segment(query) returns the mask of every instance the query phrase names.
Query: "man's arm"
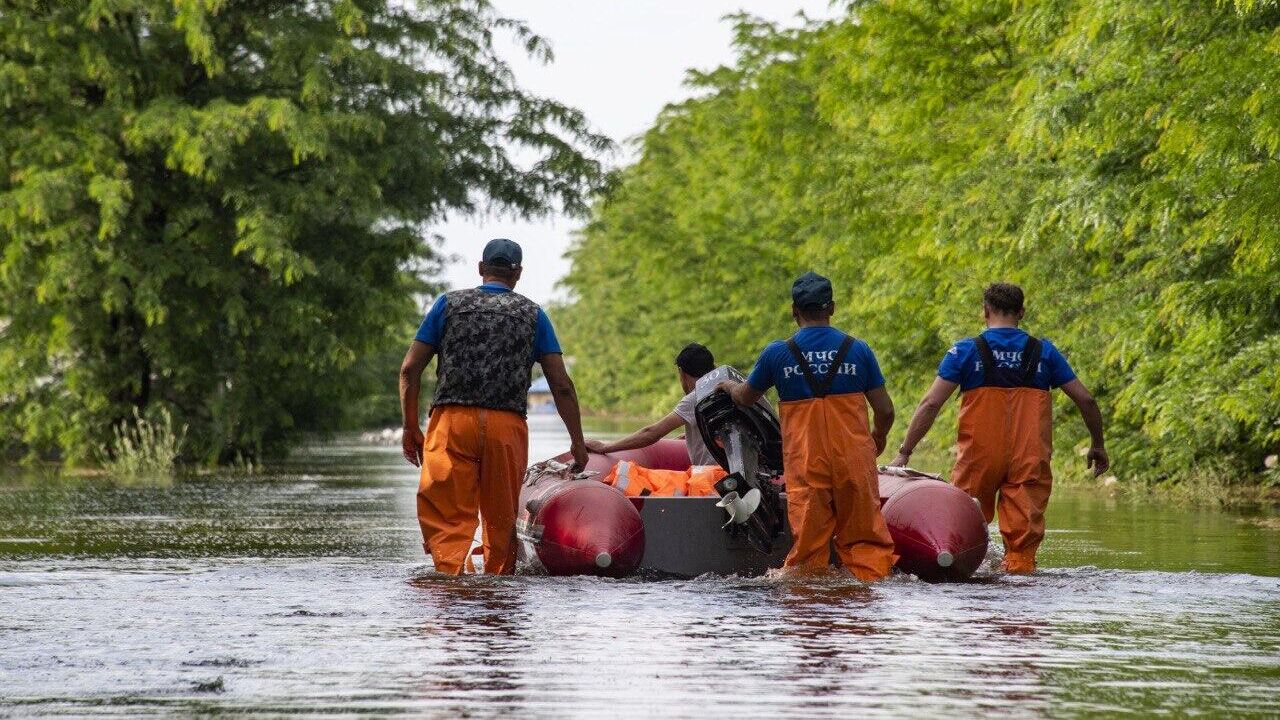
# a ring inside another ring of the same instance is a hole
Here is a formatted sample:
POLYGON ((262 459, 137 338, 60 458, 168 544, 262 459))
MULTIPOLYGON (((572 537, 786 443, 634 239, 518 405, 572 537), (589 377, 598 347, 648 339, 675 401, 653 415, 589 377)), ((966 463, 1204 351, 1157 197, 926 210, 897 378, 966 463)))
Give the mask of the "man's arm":
POLYGON ((895 415, 895 410, 893 402, 884 385, 870 390, 865 393, 874 415, 872 434, 878 457, 883 451, 887 442, 887 436, 894 423, 895 415))
POLYGON ((597 440, 586 440, 586 446, 590 451, 600 453, 609 453, 646 447, 661 439, 678 427, 684 424, 683 418, 675 412, 671 412, 665 417, 629 435, 611 442, 604 442, 597 440))
POLYGON ((1099 406, 1087 388, 1076 378, 1060 386, 1064 393, 1074 402, 1081 412, 1084 422, 1091 435, 1091 446, 1086 456, 1087 466, 1092 468, 1096 477, 1110 468, 1109 457, 1105 449, 1103 422, 1099 406))
POLYGON ((554 400, 557 411, 564 423, 571 439, 571 453, 574 459, 574 472, 580 471, 586 466, 588 453, 585 443, 581 426, 580 409, 574 384, 567 371, 561 353, 549 353, 541 356, 539 360, 543 373, 547 380, 554 400))
POLYGON ((763 397, 764 392, 755 389, 749 383, 730 380, 724 380, 716 388, 727 392, 734 403, 741 407, 748 407, 754 404, 763 397))
POLYGON ((415 340, 411 344, 402 363, 399 379, 399 389, 402 412, 402 444, 404 457, 414 466, 420 466, 423 446, 423 434, 420 426, 419 401, 421 375, 434 356, 435 351, 432 345, 415 340))
POLYGON ((908 427, 906 437, 891 465, 899 467, 906 466, 916 446, 933 425, 940 410, 959 385, 938 377, 926 393, 915 411, 908 427))

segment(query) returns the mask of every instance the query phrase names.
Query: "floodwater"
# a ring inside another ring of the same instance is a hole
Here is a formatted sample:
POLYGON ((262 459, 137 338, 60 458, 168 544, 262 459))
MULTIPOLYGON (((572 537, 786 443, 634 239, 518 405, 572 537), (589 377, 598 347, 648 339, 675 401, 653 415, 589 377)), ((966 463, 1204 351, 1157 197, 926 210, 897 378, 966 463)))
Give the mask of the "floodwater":
MULTIPOLYGON (((412 504, 416 477, 394 448, 364 446, 349 440, 310 447, 265 476, 202 476, 163 485, 122 485, 103 479, 0 478, 0 716, 59 715, 323 714, 332 712, 449 717, 738 716, 742 717, 901 716, 1077 716, 1118 713, 1280 716, 1280 531, 1274 510, 1242 514, 1131 504, 1062 491, 1054 496, 1040 574, 1013 578, 988 571, 974 584, 930 585, 901 576, 867 588, 848 578, 800 581, 705 577, 687 581, 439 577, 422 556, 412 504)), ((552 455, 566 444, 557 420, 538 416, 532 420, 532 458, 552 455)))

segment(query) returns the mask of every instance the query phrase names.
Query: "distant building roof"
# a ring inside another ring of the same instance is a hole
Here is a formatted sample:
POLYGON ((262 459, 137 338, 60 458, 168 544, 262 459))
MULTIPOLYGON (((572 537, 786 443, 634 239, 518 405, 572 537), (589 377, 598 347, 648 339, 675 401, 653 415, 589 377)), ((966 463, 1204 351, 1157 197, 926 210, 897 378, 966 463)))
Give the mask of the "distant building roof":
POLYGON ((529 393, 550 393, 549 383, 545 377, 540 377, 534 380, 529 389, 529 393))

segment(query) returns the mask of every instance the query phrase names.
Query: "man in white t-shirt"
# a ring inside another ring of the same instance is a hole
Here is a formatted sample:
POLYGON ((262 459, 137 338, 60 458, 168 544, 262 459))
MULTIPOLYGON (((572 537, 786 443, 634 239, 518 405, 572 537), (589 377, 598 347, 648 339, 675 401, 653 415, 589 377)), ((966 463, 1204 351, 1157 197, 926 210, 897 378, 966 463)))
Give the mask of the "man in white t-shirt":
POLYGON ((675 360, 682 389, 686 394, 677 404, 673 411, 661 419, 623 438, 610 442, 588 439, 586 445, 589 451, 597 453, 608 453, 647 447, 682 425, 685 430, 685 441, 692 465, 717 465, 716 461, 705 445, 695 419, 695 408, 696 402, 693 391, 698 379, 715 368, 714 356, 706 347, 697 343, 690 343, 681 350, 675 360))

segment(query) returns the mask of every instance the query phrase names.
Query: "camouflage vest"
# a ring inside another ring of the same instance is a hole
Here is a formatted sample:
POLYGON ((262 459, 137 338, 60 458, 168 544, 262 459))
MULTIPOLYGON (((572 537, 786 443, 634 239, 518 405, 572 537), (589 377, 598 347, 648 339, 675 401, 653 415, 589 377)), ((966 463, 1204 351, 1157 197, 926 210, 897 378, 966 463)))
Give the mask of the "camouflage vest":
POLYGON ((449 292, 446 296, 444 330, 438 350, 437 386, 432 408, 443 405, 476 406, 525 414, 533 362, 538 309, 534 302, 514 292, 489 293, 477 288, 449 292))

